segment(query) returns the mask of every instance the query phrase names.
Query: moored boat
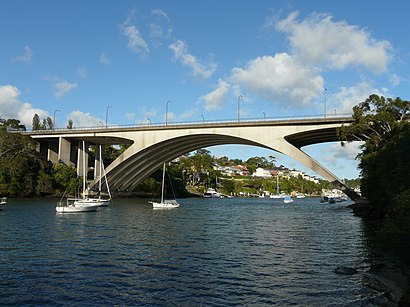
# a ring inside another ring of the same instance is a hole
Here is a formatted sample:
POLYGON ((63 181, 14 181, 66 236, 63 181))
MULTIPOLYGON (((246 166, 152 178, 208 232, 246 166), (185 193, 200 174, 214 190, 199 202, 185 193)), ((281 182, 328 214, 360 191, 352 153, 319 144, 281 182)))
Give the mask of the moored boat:
POLYGON ((288 196, 284 197, 284 203, 292 203, 293 201, 292 197, 290 195, 286 195, 288 196))
POLYGON ((168 209, 177 208, 179 207, 179 203, 175 200, 165 200, 164 197, 165 183, 165 179, 166 165, 164 162, 163 167, 162 181, 161 190, 161 197, 160 202, 150 201, 148 202, 151 203, 153 205, 153 209, 168 209))
POLYGON ((212 188, 208 188, 206 192, 204 193, 203 197, 206 198, 221 198, 221 194, 214 189, 212 188))
POLYGON ((2 210, 5 206, 7 203, 7 198, 5 197, 1 198, 0 199, 0 210, 2 210))

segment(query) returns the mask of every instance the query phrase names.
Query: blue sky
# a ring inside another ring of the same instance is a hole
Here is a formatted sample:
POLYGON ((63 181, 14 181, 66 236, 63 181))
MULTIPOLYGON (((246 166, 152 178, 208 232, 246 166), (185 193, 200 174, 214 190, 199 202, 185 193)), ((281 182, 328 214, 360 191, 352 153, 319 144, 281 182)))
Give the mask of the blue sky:
MULTIPOLYGON (((374 93, 390 97, 409 99, 409 83, 410 43, 406 21, 410 6, 409 1, 264 1, 184 1, 52 1, 2 0, 0 14, 0 112, 1 118, 18 118, 31 129, 32 118, 36 112, 43 118, 56 116, 56 127, 65 127, 71 117, 75 127, 105 124, 107 106, 109 124, 133 124, 164 121, 166 102, 170 100, 168 118, 169 122, 181 122, 237 118, 237 96, 242 95, 240 113, 241 118, 265 118, 323 114, 325 87, 328 115, 350 113, 352 107, 374 93)), ((337 143, 310 146, 303 149, 340 177, 354 178, 358 176, 355 143, 343 149, 337 143)), ((236 145, 209 148, 214 155, 245 159, 254 156, 269 156, 273 152, 249 146, 236 145)), ((278 164, 305 170, 297 162, 276 153, 278 164)))

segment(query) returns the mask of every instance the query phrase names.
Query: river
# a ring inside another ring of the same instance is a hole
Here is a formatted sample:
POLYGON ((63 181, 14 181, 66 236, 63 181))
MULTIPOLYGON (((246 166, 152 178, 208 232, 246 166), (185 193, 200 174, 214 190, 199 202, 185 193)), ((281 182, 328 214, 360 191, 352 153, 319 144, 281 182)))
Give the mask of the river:
POLYGON ((9 199, 6 209, 0 212, 0 306, 43 305, 66 305, 85 306, 106 305, 207 306, 251 305, 266 306, 362 306, 367 291, 362 284, 362 276, 369 264, 362 222, 345 207, 347 203, 321 204, 317 198, 296 199, 293 204, 285 204, 279 200, 251 198, 213 199, 190 198, 179 200, 181 207, 170 210, 155 210, 143 199, 115 199, 114 203, 95 212, 67 214, 55 214, 56 200, 45 199, 27 200, 9 199), (340 275, 333 271, 338 267, 358 268, 358 274, 340 275))

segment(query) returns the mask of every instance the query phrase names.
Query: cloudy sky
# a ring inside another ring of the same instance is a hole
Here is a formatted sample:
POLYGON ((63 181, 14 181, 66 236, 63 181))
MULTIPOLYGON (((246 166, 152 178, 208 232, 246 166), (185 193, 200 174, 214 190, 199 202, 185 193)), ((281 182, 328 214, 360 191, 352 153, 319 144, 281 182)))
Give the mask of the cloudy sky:
MULTIPOLYGON (((118 1, 110 0, 100 1, 2 0, 0 14, 0 117, 5 118, 17 118, 30 129, 35 112, 42 118, 56 116, 56 127, 65 127, 69 119, 73 120, 75 127, 105 124, 108 109, 108 124, 160 123, 164 121, 167 101, 172 101, 168 106, 168 120, 174 122, 206 121, 237 118, 238 96, 242 96, 240 102, 240 118, 256 119, 316 115, 324 114, 324 101, 326 96, 328 116, 350 113, 353 106, 373 93, 409 99, 409 83, 410 42, 407 36, 407 15, 410 10, 410 1, 394 1, 394 5, 386 1, 272 1, 268 0, 206 1, 118 1)), ((357 177, 356 143, 343 149, 336 143, 310 146, 304 149, 338 176, 350 178, 357 177)), ((254 156, 269 156, 273 152, 253 147, 237 145, 209 148, 214 155, 245 159, 254 156)), ((297 163, 276 153, 278 164, 306 170, 297 163)))

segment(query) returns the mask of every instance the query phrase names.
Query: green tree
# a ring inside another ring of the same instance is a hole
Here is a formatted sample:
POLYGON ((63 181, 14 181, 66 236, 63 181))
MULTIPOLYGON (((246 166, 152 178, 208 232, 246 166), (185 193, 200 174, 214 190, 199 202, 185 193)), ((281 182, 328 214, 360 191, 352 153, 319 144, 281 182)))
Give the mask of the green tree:
POLYGON ((1 129, 0 134, 0 182, 4 194, 12 194, 22 196, 34 195, 36 192, 36 185, 39 171, 45 168, 44 164, 36 150, 35 142, 27 136, 23 136, 19 134, 8 133, 1 129))
POLYGON ((39 115, 36 113, 33 118, 32 123, 32 129, 33 131, 40 130, 41 130, 41 125, 39 115))
POLYGON ((410 147, 410 102, 398 98, 394 99, 372 95, 363 102, 353 108, 353 124, 340 127, 339 134, 342 140, 353 141, 362 141, 361 147, 362 151, 358 156, 360 160, 359 166, 362 178, 361 183, 362 194, 369 199, 381 215, 390 214, 410 214, 410 203, 407 198, 410 193, 410 183, 408 176, 410 169, 409 151, 410 147))

